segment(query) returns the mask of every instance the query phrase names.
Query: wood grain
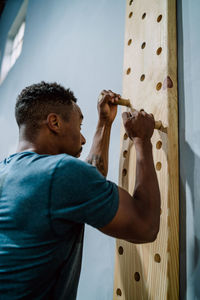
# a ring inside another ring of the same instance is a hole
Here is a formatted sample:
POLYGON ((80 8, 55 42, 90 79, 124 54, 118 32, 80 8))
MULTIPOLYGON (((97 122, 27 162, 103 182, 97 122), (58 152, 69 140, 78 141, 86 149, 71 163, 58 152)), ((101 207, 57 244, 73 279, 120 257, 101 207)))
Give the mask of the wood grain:
MULTIPOLYGON (((127 0, 124 57, 123 98, 130 99, 134 109, 144 109, 149 113, 153 113, 156 120, 161 120, 168 128, 168 134, 155 130, 152 139, 154 160, 161 193, 161 225, 157 240, 153 243, 136 245, 120 240, 116 241, 116 257, 113 299, 132 300, 175 300, 179 298, 179 212, 178 134, 177 87, 177 65, 176 42, 176 0, 171 0, 127 0)), ((132 194, 135 180, 135 151, 133 143, 128 139, 122 125, 121 130, 121 150, 119 184, 132 194)), ((128 107, 121 110, 127 111, 128 107)))

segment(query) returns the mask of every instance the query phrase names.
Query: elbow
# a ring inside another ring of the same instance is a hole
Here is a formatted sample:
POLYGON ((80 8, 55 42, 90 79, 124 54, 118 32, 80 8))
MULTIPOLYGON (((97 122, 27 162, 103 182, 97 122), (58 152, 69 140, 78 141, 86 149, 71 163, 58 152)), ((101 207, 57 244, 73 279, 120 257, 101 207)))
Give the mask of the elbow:
POLYGON ((149 227, 147 228, 151 228, 147 230, 137 237, 127 239, 125 240, 131 243, 138 244, 153 243, 157 238, 159 231, 159 225, 155 227, 149 227))
POLYGON ((149 227, 150 229, 148 232, 147 236, 146 237, 146 243, 150 243, 154 242, 157 238, 159 231, 160 224, 159 223, 153 226, 149 227))
POLYGON ((160 228, 160 209, 159 211, 159 215, 156 215, 150 218, 146 219, 144 226, 144 231, 143 231, 145 243, 150 243, 154 242, 157 238, 160 228))
POLYGON ((157 238, 159 231, 159 225, 160 225, 158 222, 157 224, 153 224, 152 226, 152 224, 147 226, 147 228, 144 232, 143 230, 143 233, 141 237, 141 241, 140 239, 139 243, 153 243, 157 238))
POLYGON ((148 238, 147 243, 151 243, 155 241, 157 238, 159 230, 157 231, 153 231, 149 237, 148 238))

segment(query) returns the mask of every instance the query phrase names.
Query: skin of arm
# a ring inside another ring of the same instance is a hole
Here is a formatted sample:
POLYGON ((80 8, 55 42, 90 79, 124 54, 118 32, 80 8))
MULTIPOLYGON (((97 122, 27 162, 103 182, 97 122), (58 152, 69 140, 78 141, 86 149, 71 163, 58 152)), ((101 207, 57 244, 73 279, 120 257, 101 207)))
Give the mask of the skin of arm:
MULTIPOLYGON (((157 236, 159 230, 160 214, 160 194, 155 170, 154 165, 152 151, 152 145, 150 140, 135 139, 134 143, 136 150, 136 177, 135 186, 132 198, 132 201, 134 201, 134 208, 137 212, 137 214, 141 221, 137 220, 139 226, 140 221, 141 223, 140 231, 144 230, 144 234, 150 242, 155 240, 157 236), (145 221, 145 223, 142 222, 145 221)), ((138 243, 138 239, 129 240, 129 241, 138 243)), ((146 240, 139 240, 139 243, 144 243, 146 240)))
POLYGON ((133 113, 123 113, 122 116, 126 132, 131 140, 132 139, 134 143, 136 151, 136 178, 133 196, 123 189, 118 186, 119 196, 119 208, 113 220, 107 225, 100 229, 104 233, 114 237, 126 240, 133 243, 142 243, 153 242, 156 238, 159 231, 160 217, 160 194, 157 177, 154 166, 152 151, 151 137, 153 133, 155 124, 153 116, 148 114, 142 110, 140 112, 136 111, 133 113))
POLYGON ((117 112, 117 105, 113 104, 120 98, 120 95, 116 94, 109 90, 110 91, 102 90, 100 99, 98 103, 98 108, 99 118, 91 149, 86 161, 97 168, 102 175, 106 177, 108 170, 108 155, 109 151, 110 135, 112 124, 116 116, 117 112))
MULTIPOLYGON (((151 137, 154 131, 155 123, 153 116, 148 114, 143 110, 130 113, 126 112, 122 114, 123 121, 126 132, 129 137, 134 143, 136 151, 136 178, 134 192, 132 196, 126 191, 118 186, 119 200, 119 205, 117 213, 110 223, 99 230, 108 235, 118 238, 126 240, 133 243, 144 243, 153 242, 156 238, 159 230, 160 218, 160 193, 154 165, 152 150, 151 137)), ((92 146, 86 161, 95 166, 106 177, 108 168, 108 155, 111 127, 117 113, 117 105, 114 103, 121 97, 111 91, 104 91, 100 94, 102 95, 98 104, 99 119, 92 146)))

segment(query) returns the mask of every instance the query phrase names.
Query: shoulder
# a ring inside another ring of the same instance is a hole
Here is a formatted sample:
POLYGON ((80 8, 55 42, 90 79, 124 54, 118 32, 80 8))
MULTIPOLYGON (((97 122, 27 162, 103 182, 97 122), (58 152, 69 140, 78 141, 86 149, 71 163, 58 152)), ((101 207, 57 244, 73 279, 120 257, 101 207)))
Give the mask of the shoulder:
POLYGON ((58 174, 62 174, 69 175, 71 178, 76 177, 76 178, 79 177, 87 179, 87 180, 90 179, 98 178, 102 180, 105 180, 104 176, 93 166, 77 158, 68 155, 62 154, 64 155, 61 155, 56 167, 55 175, 58 174))
POLYGON ((30 152, 22 152, 14 154, 4 160, 1 164, 6 165, 13 165, 13 167, 22 168, 30 172, 30 169, 34 174, 39 173, 39 174, 46 173, 50 175, 54 175, 58 174, 58 176, 62 175, 76 176, 85 174, 85 176, 90 176, 88 175, 94 176, 94 174, 100 177, 100 173, 96 169, 96 168, 87 163, 67 154, 50 155, 42 154, 38 154, 34 152, 30 152))

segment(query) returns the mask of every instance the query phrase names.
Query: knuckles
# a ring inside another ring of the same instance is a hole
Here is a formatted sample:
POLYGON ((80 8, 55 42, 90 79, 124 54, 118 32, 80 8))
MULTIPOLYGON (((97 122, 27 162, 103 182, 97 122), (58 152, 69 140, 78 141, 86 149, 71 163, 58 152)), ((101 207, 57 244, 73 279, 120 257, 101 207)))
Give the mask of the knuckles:
POLYGON ((108 90, 102 90, 102 91, 99 98, 99 100, 100 98, 99 103, 112 102, 116 100, 117 101, 120 97, 120 95, 115 93, 110 90, 106 91, 108 90))
POLYGON ((125 112, 122 114, 124 126, 130 138, 137 137, 150 137, 152 136, 155 124, 154 118, 143 110, 141 111, 135 111, 131 113, 125 112))

